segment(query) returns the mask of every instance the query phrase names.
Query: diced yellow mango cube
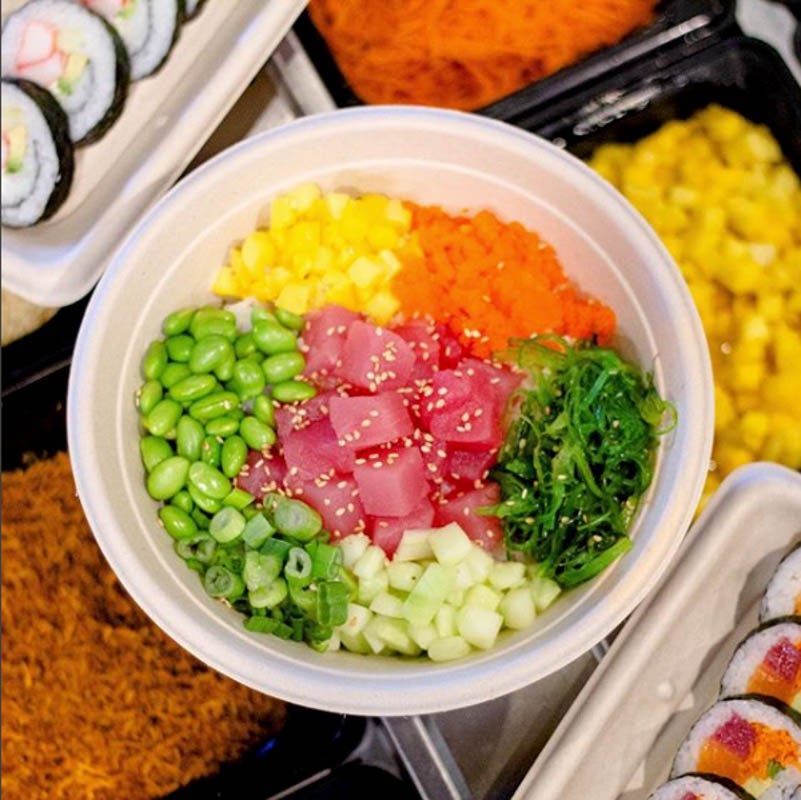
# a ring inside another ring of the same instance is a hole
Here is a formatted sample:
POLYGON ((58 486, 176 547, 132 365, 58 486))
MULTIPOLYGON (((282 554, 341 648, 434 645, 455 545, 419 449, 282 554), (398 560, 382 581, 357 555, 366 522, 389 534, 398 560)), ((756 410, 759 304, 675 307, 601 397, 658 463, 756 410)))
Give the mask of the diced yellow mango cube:
POLYGON ((382 276, 384 271, 382 265, 377 258, 372 258, 368 256, 360 256, 353 261, 348 269, 347 273, 357 288, 364 289, 369 288, 379 281, 382 276))
POLYGON ((378 291, 366 303, 364 309, 368 316, 380 324, 387 324, 398 311, 400 307, 399 301, 389 291, 378 291))
POLYGON ((242 244, 241 251, 242 260, 249 271, 254 272, 263 270, 273 265, 275 261, 275 248, 267 231, 257 230, 247 236, 242 244))
POLYGON ((311 286, 307 283, 289 283, 283 287, 275 302, 277 306, 296 314, 304 314, 308 312, 310 307, 311 286))
POLYGON ((235 275, 234 271, 229 265, 219 270, 212 286, 212 291, 221 296, 225 296, 240 297, 240 284, 235 275))

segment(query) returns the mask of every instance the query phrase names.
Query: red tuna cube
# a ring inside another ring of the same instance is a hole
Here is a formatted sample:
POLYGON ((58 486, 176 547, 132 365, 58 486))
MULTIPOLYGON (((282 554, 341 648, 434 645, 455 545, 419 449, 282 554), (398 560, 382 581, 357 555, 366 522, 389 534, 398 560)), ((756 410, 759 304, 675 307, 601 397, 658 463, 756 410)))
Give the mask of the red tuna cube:
POLYGON ((415 359, 413 351, 404 339, 396 333, 366 322, 356 321, 350 326, 342 352, 342 365, 337 374, 356 386, 375 392, 397 389, 405 386, 410 377, 415 359))
POLYGON ((336 371, 349 327, 357 320, 362 318, 356 313, 339 306, 329 306, 311 313, 307 316, 301 339, 307 362, 305 375, 328 375, 336 371))
POLYGON ((382 459, 359 459, 354 468, 354 474, 365 511, 371 515, 402 517, 413 511, 428 494, 429 488, 425 475, 425 469, 421 455, 416 447, 405 447, 390 452, 382 459))
POLYGON ((234 482, 237 487, 252 494, 260 502, 265 493, 282 490, 287 472, 287 467, 283 457, 273 448, 268 454, 264 455, 260 451, 252 450, 248 453, 247 459, 240 472, 236 477, 234 482))
POLYGON ((365 529, 366 520, 357 485, 352 476, 338 475, 327 480, 321 479, 307 481, 295 496, 307 503, 321 514, 325 528, 337 539, 365 529))
POLYGON ((389 442, 412 434, 414 427, 402 396, 394 392, 383 392, 379 394, 356 397, 333 397, 330 401, 330 419, 339 441, 354 450, 358 450, 389 442))
POLYGON ((284 455, 290 475, 299 477, 303 480, 313 479, 331 472, 340 473, 350 473, 353 469, 355 457, 351 449, 341 446, 329 419, 320 419, 301 429, 288 434, 282 441, 284 455))
POLYGON ((492 551, 503 545, 503 533, 500 519, 493 516, 485 516, 478 513, 477 508, 496 504, 500 497, 498 484, 488 483, 484 487, 461 493, 445 501, 436 511, 435 520, 436 526, 443 526, 452 522, 457 522, 467 534, 470 539, 479 544, 487 551, 492 551))
POLYGON ((426 497, 419 506, 407 515, 402 517, 375 516, 368 519, 368 533, 371 537, 374 544, 382 548, 389 557, 393 556, 405 531, 415 529, 423 529, 431 527, 434 519, 434 509, 430 501, 426 497))

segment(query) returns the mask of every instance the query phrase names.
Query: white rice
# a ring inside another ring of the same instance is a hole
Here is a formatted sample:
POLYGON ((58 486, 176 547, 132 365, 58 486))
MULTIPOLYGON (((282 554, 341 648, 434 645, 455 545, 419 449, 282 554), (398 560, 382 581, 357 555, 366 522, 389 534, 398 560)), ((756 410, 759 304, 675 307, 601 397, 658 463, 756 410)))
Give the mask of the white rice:
POLYGON ((754 673, 761 664, 769 650, 783 639, 788 639, 794 644, 801 642, 801 624, 792 621, 775 623, 753 633, 740 643, 731 660, 722 679, 721 692, 721 697, 729 697, 746 693, 749 681, 754 673))
POLYGON ((20 109, 22 116, 22 122, 27 132, 27 142, 21 170, 12 173, 2 170, 2 224, 18 227, 31 225, 42 217, 60 175, 61 165, 49 124, 37 103, 18 87, 11 83, 3 82, 1 99, 3 119, 7 119, 13 109, 20 109))
POLYGON ((767 587, 760 609, 760 621, 763 622, 794 614, 797 600, 801 597, 801 546, 798 546, 782 560, 773 575, 767 587))
POLYGON ((650 796, 649 800, 683 800, 689 791, 702 800, 740 800, 740 796, 720 783, 695 775, 689 775, 676 778, 661 786, 650 796))
POLYGON ((78 4, 65 0, 31 0, 23 8, 8 17, 3 28, 1 65, 3 76, 32 79, 24 70, 17 67, 17 56, 26 25, 35 19, 60 31, 68 30, 77 32, 81 39, 83 52, 89 60, 82 75, 69 94, 62 91, 57 82, 45 87, 56 97, 69 118, 70 136, 74 142, 80 141, 102 121, 114 101, 116 90, 116 57, 113 39, 102 20, 78 4))

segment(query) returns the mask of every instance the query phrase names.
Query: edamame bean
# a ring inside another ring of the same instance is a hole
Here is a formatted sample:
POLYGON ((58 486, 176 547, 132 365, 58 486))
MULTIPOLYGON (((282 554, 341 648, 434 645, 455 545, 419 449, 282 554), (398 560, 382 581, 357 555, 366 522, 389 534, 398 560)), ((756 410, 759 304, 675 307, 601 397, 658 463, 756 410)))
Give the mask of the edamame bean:
POLYGON ((190 371, 194 373, 211 373, 226 360, 233 357, 233 346, 227 339, 219 335, 213 334, 196 341, 192 349, 188 363, 190 371))
POLYGON ((144 467, 149 474, 158 464, 174 455, 172 448, 168 442, 163 438, 159 436, 150 435, 140 438, 140 453, 144 467))
POLYGON ((253 415, 263 423, 271 428, 275 428, 275 417, 274 406, 271 398, 267 394, 262 394, 255 398, 253 403, 252 410, 253 415))
POLYGON ((217 500, 221 500, 227 496, 232 487, 229 479, 218 469, 202 461, 197 461, 190 466, 188 477, 190 489, 193 486, 206 495, 217 500))
POLYGON ((194 509, 194 504, 187 490, 181 490, 169 500, 170 504, 179 508, 188 514, 192 513, 194 509))
POLYGON ((240 359, 255 355, 260 357, 262 355, 256 346, 251 332, 247 332, 237 337, 234 344, 235 356, 240 359))
POLYGON ((162 326, 162 330, 165 336, 176 336, 185 333, 189 328, 195 312, 194 308, 188 308, 170 313, 163 321, 162 326))
POLYGON ((207 374, 190 374, 170 387, 169 391, 169 395, 176 400, 182 403, 192 402, 208 395, 218 388, 218 383, 214 376, 207 374))
POLYGON ((176 427, 176 448, 177 452, 192 461, 198 461, 201 457, 201 451, 204 438, 206 433, 201 423, 189 416, 183 415, 178 421, 176 427))
MULTIPOLYGON (((220 510, 222 504, 220 500, 210 497, 190 483, 187 488, 191 498, 199 510, 208 514, 213 514, 220 510)), ((197 517, 193 517, 197 522, 197 517)))
POLYGON ((163 397, 163 388, 158 380, 148 380, 140 388, 137 399, 140 413, 146 416, 152 409, 163 397))
POLYGON ((224 415, 211 420, 206 424, 205 429, 206 433, 210 436, 226 438, 236 434, 239 428, 239 420, 232 416, 228 415, 224 415))
POLYGON ((147 480, 147 491, 154 500, 167 500, 179 492, 186 484, 190 465, 188 460, 181 456, 172 456, 160 462, 149 474, 147 480))
POLYGON ((251 326, 253 326, 258 322, 265 322, 263 321, 273 322, 277 320, 276 315, 263 306, 257 306, 251 309, 250 317, 251 321, 251 326))
POLYGON ((165 344, 170 359, 174 362, 185 363, 189 361, 190 355, 196 341, 190 335, 184 334, 180 334, 175 336, 171 336, 166 339, 165 344))
POLYGON ((210 319, 203 321, 195 326, 195 336, 199 339, 212 335, 219 335, 233 342, 237 335, 237 329, 235 321, 227 319, 210 319))
POLYGON ((229 326, 233 325, 236 331, 236 318, 233 312, 227 310, 219 307, 205 306, 197 309, 192 319, 190 327, 190 331, 196 339, 202 338, 204 329, 212 323, 221 322, 229 326))
POLYGON ((236 362, 233 368, 233 373, 231 381, 231 387, 243 401, 257 397, 263 393, 266 385, 265 374, 259 364, 249 359, 244 359, 236 362))
POLYGON ((154 340, 149 345, 143 358, 142 365, 142 372, 146 380, 158 380, 167 364, 168 360, 168 354, 165 346, 163 342, 159 340, 154 340))
MULTIPOLYGON (((191 513, 191 515, 198 527, 199 531, 207 531, 210 524, 210 518, 203 510, 196 506, 191 513)), ((191 500, 191 493, 190 498, 191 500)))
POLYGON ((228 391, 220 391, 207 396, 196 401, 191 404, 188 410, 190 415, 199 421, 205 423, 216 417, 224 415, 236 409, 239 405, 239 398, 235 393, 228 391))
POLYGON ((297 351, 297 338, 295 333, 282 326, 276 321, 260 321, 255 323, 252 331, 254 341, 259 350, 267 355, 297 351))
POLYGON ((215 467, 219 467, 221 456, 221 444, 217 438, 213 436, 205 436, 202 442, 201 449, 201 461, 215 467))
POLYGON ((168 390, 175 384, 191 374, 190 370, 187 364, 181 363, 169 363, 163 371, 160 379, 163 387, 168 390))
POLYGON ((222 445, 220 463, 223 474, 229 478, 234 478, 241 470, 246 460, 248 449, 245 441, 240 435, 230 435, 222 445))
POLYGON ((220 365, 215 368, 214 373, 217 378, 222 382, 226 382, 232 380, 236 360, 233 348, 231 348, 230 354, 224 359, 220 365))
POLYGON ((275 431, 254 416, 250 416, 244 418, 240 424, 240 435, 247 445, 254 450, 261 450, 274 444, 276 440, 276 436, 275 431))
POLYGON ((261 367, 266 382, 274 385, 282 383, 291 379, 302 373, 306 364, 304 356, 298 352, 275 354, 268 357, 262 362, 261 367))
POLYGON ((296 314, 285 309, 280 308, 276 308, 275 313, 276 320, 285 327, 294 331, 299 332, 303 329, 305 322, 302 316, 296 314))
POLYGON ((151 410, 144 419, 144 424, 146 429, 155 436, 165 436, 174 430, 182 413, 182 405, 172 398, 164 398, 157 403, 151 410))
POLYGON ((284 403, 300 402, 314 397, 317 393, 316 389, 312 384, 297 380, 290 380, 279 384, 272 386, 272 396, 274 400, 284 403))
POLYGON ((169 534, 176 540, 183 539, 187 539, 196 535, 198 531, 197 525, 190 515, 175 505, 167 505, 161 507, 158 513, 162 523, 169 534))

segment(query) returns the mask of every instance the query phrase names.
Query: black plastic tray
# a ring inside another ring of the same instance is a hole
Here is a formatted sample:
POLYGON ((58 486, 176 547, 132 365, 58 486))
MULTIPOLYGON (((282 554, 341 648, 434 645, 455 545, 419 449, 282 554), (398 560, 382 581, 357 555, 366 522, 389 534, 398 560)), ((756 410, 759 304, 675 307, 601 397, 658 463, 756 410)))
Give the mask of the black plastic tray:
MULTIPOLYGON (((639 61, 655 51, 671 44, 677 44, 687 52, 692 52, 705 44, 710 38, 724 35, 728 30, 736 29, 734 0, 664 0, 658 5, 656 19, 649 25, 629 35, 616 45, 605 48, 482 109, 478 112, 495 118, 509 120, 519 108, 545 104, 623 65, 639 61)), ((312 22, 308 11, 303 11, 293 29, 338 108, 363 104, 340 71, 324 39, 312 22)))

